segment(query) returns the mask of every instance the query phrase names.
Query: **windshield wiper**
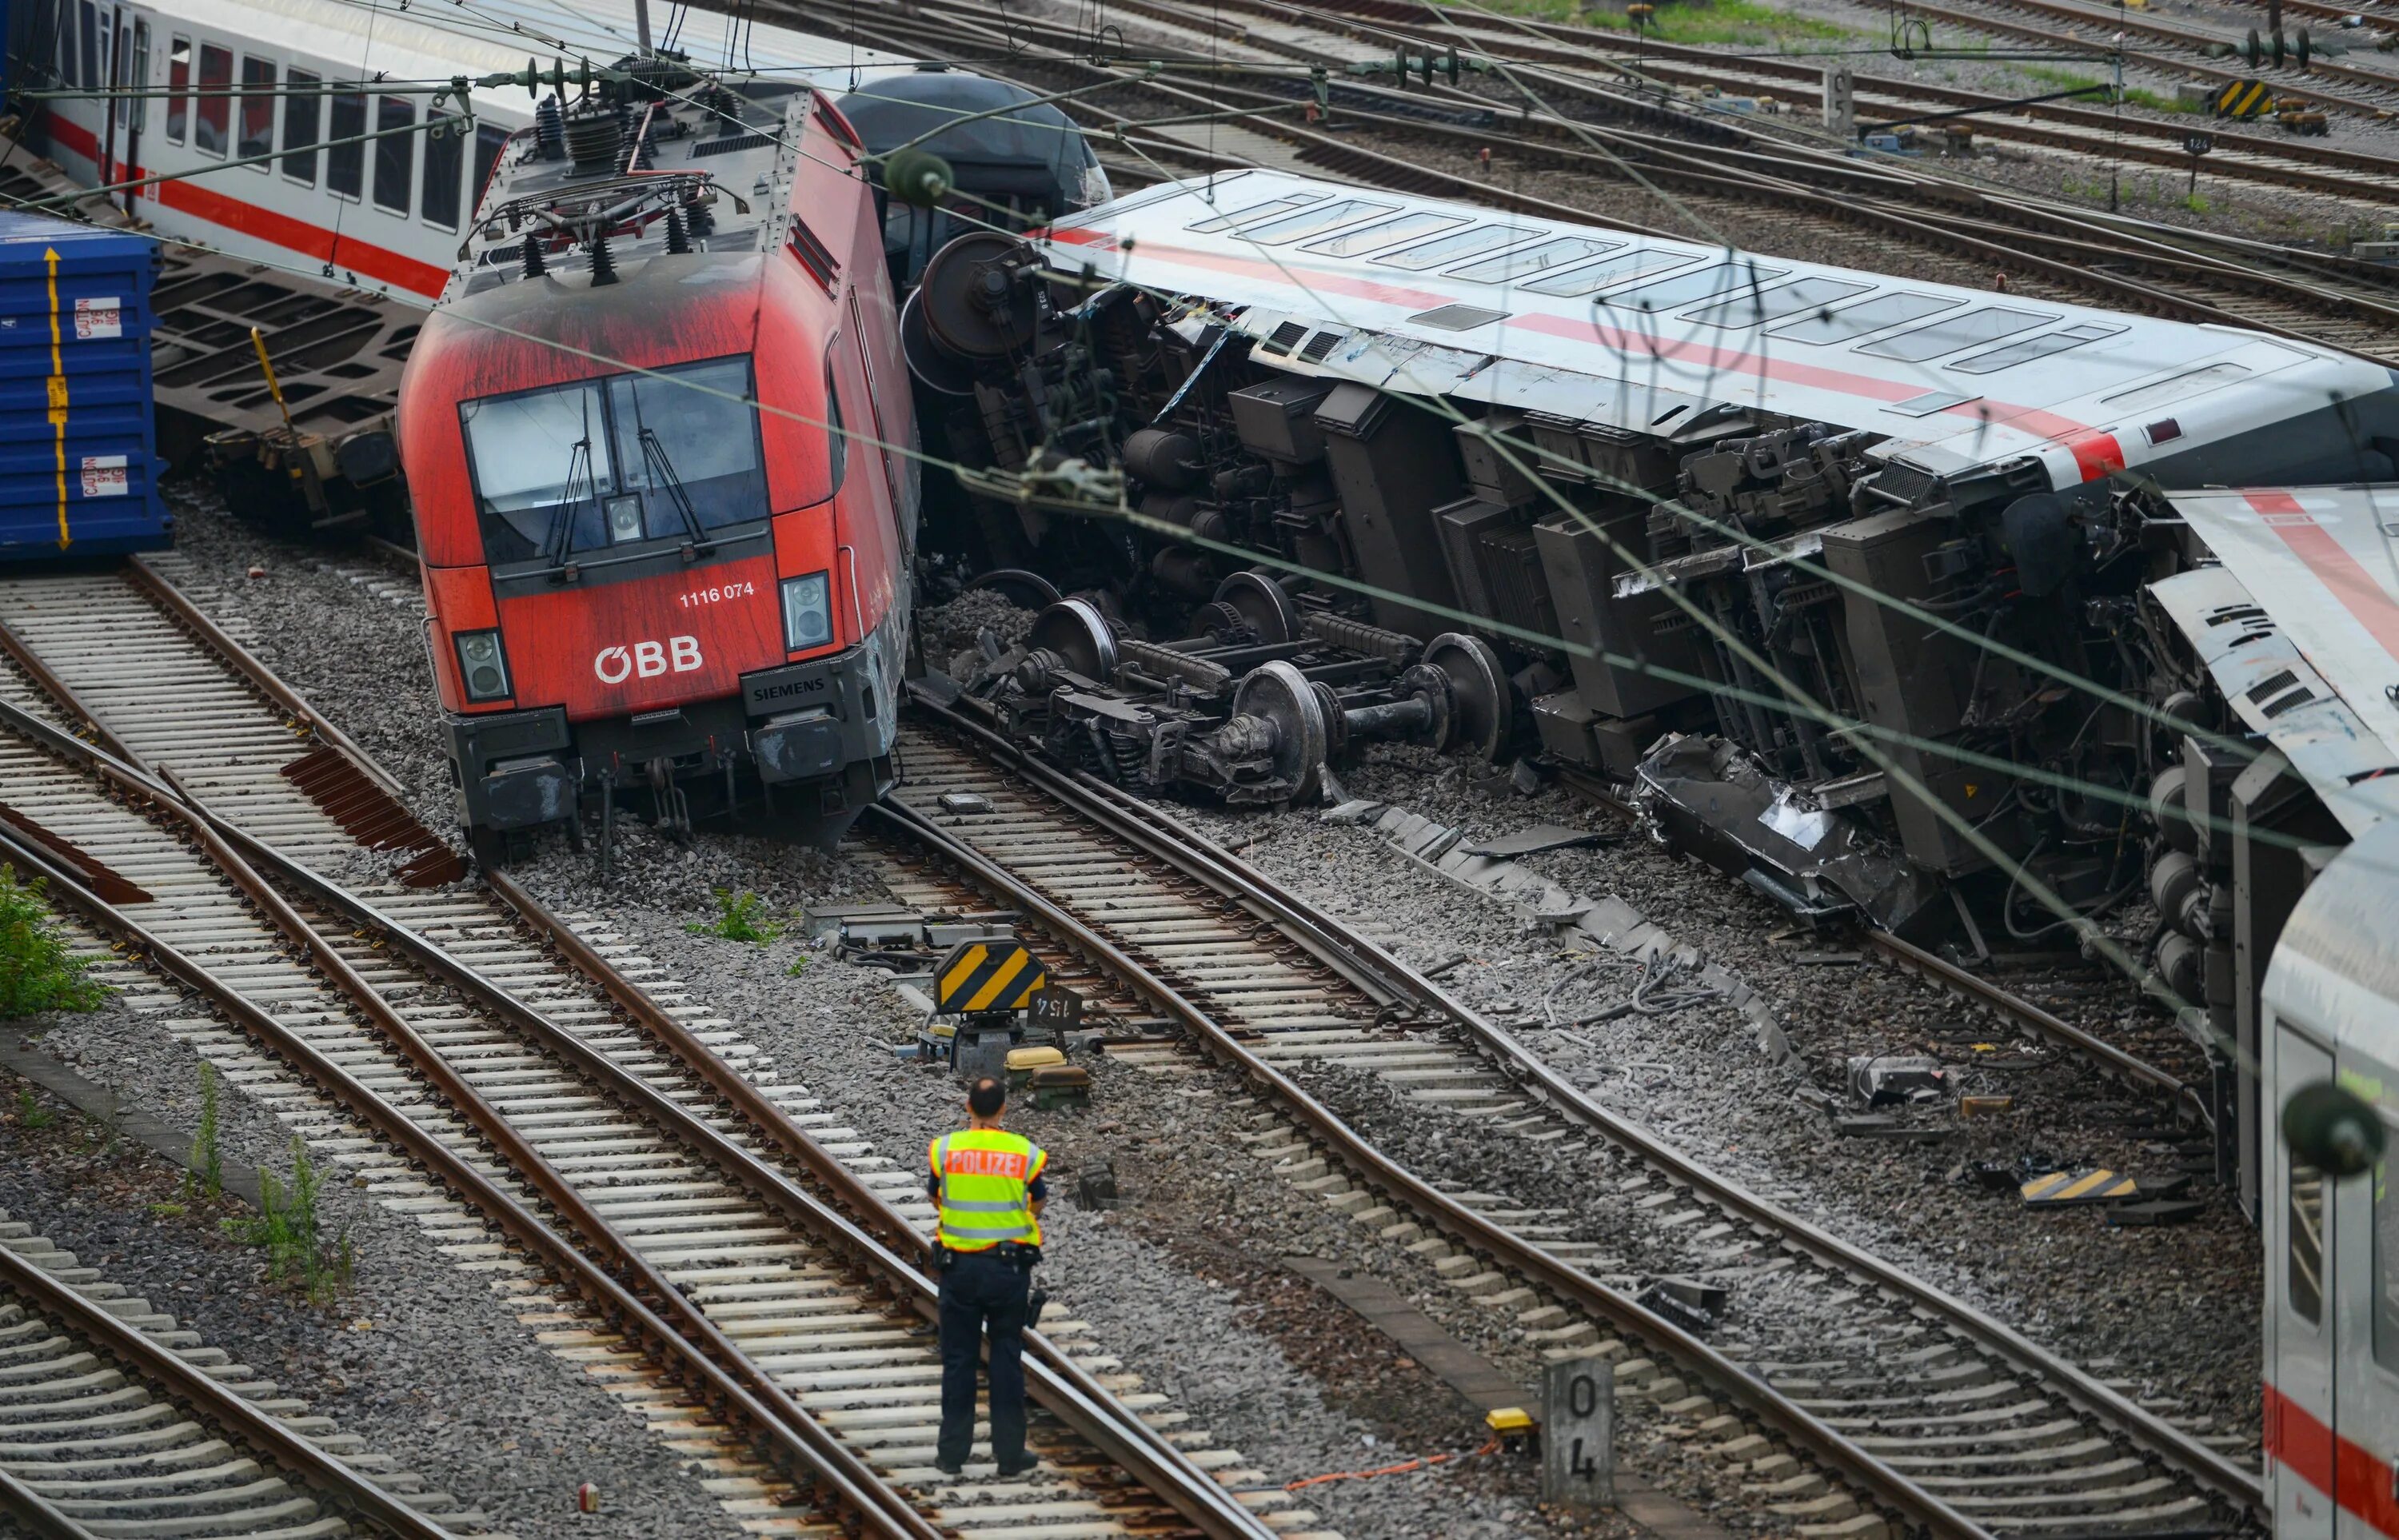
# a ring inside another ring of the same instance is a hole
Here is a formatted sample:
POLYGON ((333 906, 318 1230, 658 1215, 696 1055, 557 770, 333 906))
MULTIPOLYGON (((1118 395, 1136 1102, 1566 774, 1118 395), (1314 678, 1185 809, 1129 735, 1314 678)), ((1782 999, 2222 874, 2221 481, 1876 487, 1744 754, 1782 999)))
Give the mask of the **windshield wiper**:
POLYGON ((594 501, 599 496, 591 462, 591 443, 588 428, 585 436, 572 446, 568 471, 562 490, 563 499, 553 510, 542 550, 546 574, 564 574, 570 582, 576 576, 574 566, 566 561, 571 547, 575 510, 579 504, 575 493, 579 480, 590 485, 594 501))
POLYGON ((698 520, 685 491, 655 431, 645 426, 638 430, 637 439, 642 447, 645 464, 656 480, 665 487, 690 537, 690 546, 695 554, 709 554, 713 548, 698 520))

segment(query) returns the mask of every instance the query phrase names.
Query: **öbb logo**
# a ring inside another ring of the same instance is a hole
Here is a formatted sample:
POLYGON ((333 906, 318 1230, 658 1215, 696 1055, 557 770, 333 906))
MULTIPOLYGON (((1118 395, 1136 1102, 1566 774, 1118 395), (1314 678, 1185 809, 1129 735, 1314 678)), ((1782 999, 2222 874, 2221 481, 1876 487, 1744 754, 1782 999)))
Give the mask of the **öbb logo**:
POLYGON ((604 683, 616 685, 637 674, 645 680, 671 671, 679 673, 697 670, 704 665, 698 640, 691 636, 675 636, 662 643, 656 641, 640 641, 629 647, 617 645, 603 649, 594 659, 594 673, 604 683))

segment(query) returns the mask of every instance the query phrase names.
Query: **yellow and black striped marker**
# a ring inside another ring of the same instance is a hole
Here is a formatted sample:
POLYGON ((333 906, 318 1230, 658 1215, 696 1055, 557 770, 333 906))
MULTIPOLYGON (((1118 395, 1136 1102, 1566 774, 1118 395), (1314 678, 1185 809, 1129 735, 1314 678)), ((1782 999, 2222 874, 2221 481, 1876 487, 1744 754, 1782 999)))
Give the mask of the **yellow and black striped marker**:
POLYGON ((2274 105, 2266 83, 2258 80, 2237 81, 2225 87, 2216 96, 2214 105, 2216 116, 2241 118, 2263 115, 2274 105))
POLYGON ((1024 946, 1012 940, 959 942, 942 960, 936 972, 935 1009, 944 1013, 1023 1009, 1035 993, 1046 986, 1046 970, 1024 946))
POLYGON ((2141 1196, 2137 1179, 2103 1169, 2091 1170, 2052 1172, 2023 1183, 2019 1193, 2027 1207, 2059 1207, 2128 1200, 2141 1196))

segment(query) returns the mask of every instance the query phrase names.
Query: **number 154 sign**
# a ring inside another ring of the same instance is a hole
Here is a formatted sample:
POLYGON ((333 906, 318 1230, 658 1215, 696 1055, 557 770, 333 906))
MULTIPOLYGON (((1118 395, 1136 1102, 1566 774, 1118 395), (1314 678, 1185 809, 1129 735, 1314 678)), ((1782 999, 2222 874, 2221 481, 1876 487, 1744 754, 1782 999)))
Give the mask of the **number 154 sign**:
POLYGON ((1613 1363, 1607 1360, 1595 1358, 1557 1361, 1546 1367, 1543 1383, 1541 1495, 1544 1501, 1571 1507, 1593 1508, 1613 1506, 1613 1363))

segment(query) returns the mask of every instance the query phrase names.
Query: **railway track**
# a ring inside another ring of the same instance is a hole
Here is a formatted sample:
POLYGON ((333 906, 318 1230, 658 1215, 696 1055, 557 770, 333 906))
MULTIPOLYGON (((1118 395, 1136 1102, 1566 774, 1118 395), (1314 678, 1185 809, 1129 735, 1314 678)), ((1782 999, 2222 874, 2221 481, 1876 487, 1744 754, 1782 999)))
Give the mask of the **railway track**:
MULTIPOLYGON (((1305 83, 1267 70, 1238 84, 1240 57, 1226 58, 1227 74, 1203 90, 1121 74, 1123 103, 1145 99, 1158 111, 1201 113, 1248 105, 1286 110, 1267 128, 1126 135, 1151 166, 1162 157, 1187 167, 1280 166, 1392 189, 1660 234, 1691 235, 1511 190, 1466 170, 1479 147, 1498 146, 1525 164, 1621 185, 1631 165, 1648 182, 1701 205, 1768 207, 1796 240, 1868 232, 1960 258, 2106 306, 2306 338, 2388 362, 2399 359, 2399 294, 2391 276, 2362 263, 2245 242, 2231 255, 2212 238, 2051 206, 1935 178, 1920 168, 1861 163, 1847 156, 1796 151, 1784 142, 1750 149, 1720 120, 1687 114, 1687 138, 1525 113, 1523 132, 1492 120, 1493 101, 1443 88, 1427 96, 1345 84, 1336 101, 1345 124, 1385 142, 1376 146, 1292 120, 1305 83)), ((1090 37, 1068 25, 1014 17, 1002 23, 953 0, 928 0, 908 16, 883 14, 867 20, 817 0, 779 0, 783 10, 822 33, 899 51, 943 57, 1043 89, 1103 83, 1112 73, 1075 57, 1090 37)), ((1321 62, 1338 69, 1361 52, 1355 44, 1328 33, 1314 40, 1286 35, 1253 48, 1252 62, 1321 62)), ((1584 84, 1568 83, 1579 99, 1652 117, 1659 106, 1584 84)), ((1137 0, 1144 15, 1174 15, 1187 30, 1211 30, 1211 12, 1162 0, 1137 0)), ((1113 106, 1080 98, 1060 105, 1110 142, 1113 106)))
POLYGON ((2175 1423, 1970 1306, 1713 1173, 1593 1102, 1528 1047, 1365 939, 1158 812, 1102 782, 1032 761, 980 725, 918 697, 921 722, 903 745, 909 775, 880 826, 895 893, 929 910, 996 905, 1023 913, 1043 948, 1103 979, 1110 1013, 1184 1038, 1110 1050, 1149 1067, 1192 1069, 1200 1054, 1236 1071, 1270 1108, 1244 1136, 1299 1187, 1414 1251, 1462 1291, 1511 1311, 1549 1354, 1604 1355, 1701 1448, 1716 1447, 1747 1490, 1790 1521, 1822 1525, 1873 1512, 1937 1533, 2095 1533, 2247 1524, 2259 1506, 2253 1445, 2175 1423), (1398 1095, 1525 1141, 1544 1167, 1587 1162, 1594 1205, 1582 1211, 1537 1207, 1504 1193, 1448 1190, 1397 1162, 1307 1089, 1306 1076, 1329 1065, 1376 1074, 1398 1095), (1633 1302, 1627 1289, 1639 1277, 1685 1276, 1729 1284, 1735 1299, 1714 1347, 1633 1302), (947 812, 942 795, 980 796, 990 811, 947 812), (1809 1302, 1842 1301, 1829 1316, 1809 1302))
POLYGON ((952 1480, 930 1466, 939 1393, 931 1283, 921 1269, 931 1216, 912 1172, 873 1154, 807 1092, 752 1061, 729 1022, 653 996, 631 975, 621 939, 549 912, 505 878, 471 885, 373 778, 370 766, 161 581, 146 574, 0 583, 0 631, 17 669, 0 681, 0 848, 53 879, 96 924, 217 1000, 275 1060, 300 1069, 536 1258, 574 1277, 603 1324, 633 1333, 696 1400, 768 1454, 759 1506, 800 1533, 837 1521, 888 1534, 1057 1538, 1158 1531, 1249 1538, 1306 1530, 1310 1517, 1260 1484, 1235 1452, 1209 1449, 1061 1323, 1030 1345, 1037 1473, 1000 1481, 983 1465, 952 1480), (355 888, 362 862, 383 869, 355 888))
POLYGON ((200 1534, 305 1540, 350 1533, 424 1540, 486 1533, 481 1517, 377 1454, 244 1365, 4 1212, 0 1212, 0 1513, 42 1540, 91 1540, 116 1534, 200 1534))
MULTIPOLYGON (((1799 107, 1788 119, 1728 109, 1703 97, 1681 101, 1745 132, 1820 148, 1836 147, 1813 124, 1823 69, 1802 61, 1761 56, 1728 56, 1704 47, 1633 38, 1608 30, 1451 9, 1441 23, 1408 0, 1327 0, 1303 7, 1278 0, 1229 0, 1220 9, 1234 16, 1310 23, 1381 47, 1400 40, 1444 47, 1451 40, 1493 58, 1568 73, 1597 83, 1622 82, 1760 99, 1778 97, 1799 107)), ((1967 111, 1977 138, 2024 143, 2187 171, 2192 119, 2172 120, 2059 101, 2021 107, 1994 93, 1861 73, 1852 76, 1859 119, 1864 125, 1933 113, 1967 111)), ((2203 167, 2206 181, 2239 180, 2274 187, 2297 187, 2373 206, 2399 205, 2399 161, 2273 131, 2244 131, 2211 119, 2205 124, 2215 145, 2203 167)))

